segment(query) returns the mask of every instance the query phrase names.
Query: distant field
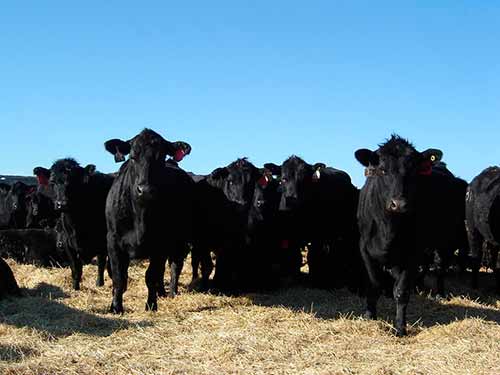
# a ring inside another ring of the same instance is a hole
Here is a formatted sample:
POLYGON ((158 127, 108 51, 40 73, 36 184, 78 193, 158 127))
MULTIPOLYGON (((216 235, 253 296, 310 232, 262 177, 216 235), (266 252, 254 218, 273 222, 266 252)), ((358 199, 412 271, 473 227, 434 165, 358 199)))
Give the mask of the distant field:
MULTIPOLYGON (((231 297, 187 292, 186 287, 190 279, 190 267, 186 266, 181 281, 181 295, 173 300, 161 299, 158 313, 144 313, 146 290, 144 280, 145 264, 131 267, 129 289, 125 296, 126 315, 122 316, 107 314, 111 293, 110 279, 102 289, 94 286, 96 271, 94 266, 85 266, 82 290, 77 292, 71 290, 69 269, 42 269, 9 262, 19 283, 28 297, 0 302, 0 374, 22 374, 323 374, 500 374, 500 301, 493 296, 480 294, 465 288, 471 297, 454 297, 444 302, 436 302, 424 296, 413 296, 409 309, 409 337, 401 339, 392 336, 391 327, 394 310, 392 301, 382 298, 380 306, 381 320, 375 322, 362 320, 363 300, 344 290, 331 292, 299 288, 293 288, 274 292, 231 297)), ((452 279, 451 290, 457 293, 465 287, 452 279)), ((491 275, 482 274, 488 283, 491 275)))

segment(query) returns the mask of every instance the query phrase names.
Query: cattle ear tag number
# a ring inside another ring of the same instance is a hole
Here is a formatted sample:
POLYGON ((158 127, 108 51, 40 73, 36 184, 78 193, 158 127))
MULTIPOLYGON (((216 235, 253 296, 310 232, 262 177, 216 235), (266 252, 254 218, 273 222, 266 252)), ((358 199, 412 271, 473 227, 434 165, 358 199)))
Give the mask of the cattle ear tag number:
POLYGON ((315 182, 319 181, 321 177, 321 173, 319 169, 317 169, 314 173, 312 177, 315 182))

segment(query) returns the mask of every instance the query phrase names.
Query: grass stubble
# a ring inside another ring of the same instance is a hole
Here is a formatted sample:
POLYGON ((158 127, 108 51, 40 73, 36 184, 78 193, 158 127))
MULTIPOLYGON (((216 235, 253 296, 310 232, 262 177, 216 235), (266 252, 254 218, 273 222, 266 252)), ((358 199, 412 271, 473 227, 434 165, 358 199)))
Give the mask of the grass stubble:
POLYGON ((491 295, 479 294, 455 279, 448 283, 456 295, 445 301, 435 301, 423 295, 412 296, 408 311, 409 336, 397 339, 392 332, 394 305, 392 300, 382 298, 379 304, 379 321, 362 320, 364 300, 344 290, 326 291, 296 287, 269 292, 247 294, 235 297, 191 292, 187 290, 191 275, 188 261, 181 277, 181 294, 174 299, 160 299, 158 313, 144 312, 147 290, 143 279, 147 263, 132 265, 129 272, 129 287, 124 300, 126 312, 122 317, 107 313, 111 296, 111 281, 107 278, 105 287, 95 287, 96 266, 85 266, 81 292, 71 290, 70 269, 43 269, 8 261, 26 297, 0 301, 0 375, 35 374, 337 374, 500 374, 500 301, 491 295))

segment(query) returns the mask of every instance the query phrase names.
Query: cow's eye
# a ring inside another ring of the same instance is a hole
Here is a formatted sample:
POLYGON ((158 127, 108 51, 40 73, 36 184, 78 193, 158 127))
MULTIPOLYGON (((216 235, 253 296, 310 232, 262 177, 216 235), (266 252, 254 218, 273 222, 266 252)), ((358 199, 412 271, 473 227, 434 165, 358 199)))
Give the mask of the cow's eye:
POLYGON ((282 178, 281 181, 281 183, 286 183, 288 180, 286 178, 282 178))

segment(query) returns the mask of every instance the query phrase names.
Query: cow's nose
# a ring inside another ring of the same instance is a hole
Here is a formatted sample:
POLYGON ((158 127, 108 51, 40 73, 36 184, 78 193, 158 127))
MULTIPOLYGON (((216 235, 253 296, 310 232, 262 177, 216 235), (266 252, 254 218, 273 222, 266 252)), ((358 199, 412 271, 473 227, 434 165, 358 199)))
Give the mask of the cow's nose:
POLYGON ((18 204, 17 203, 13 203, 13 209, 16 210, 18 209, 18 204))
POLYGON ((390 199, 388 203, 387 208, 390 212, 397 213, 401 213, 405 212, 406 208, 406 201, 402 199, 396 199, 392 198, 394 199, 390 199))
POLYGON ((65 209, 67 205, 66 201, 62 201, 58 200, 55 202, 55 206, 56 210, 63 210, 65 209))
POLYGON ((144 187, 141 185, 137 185, 136 189, 139 196, 142 196, 144 193, 144 187))

